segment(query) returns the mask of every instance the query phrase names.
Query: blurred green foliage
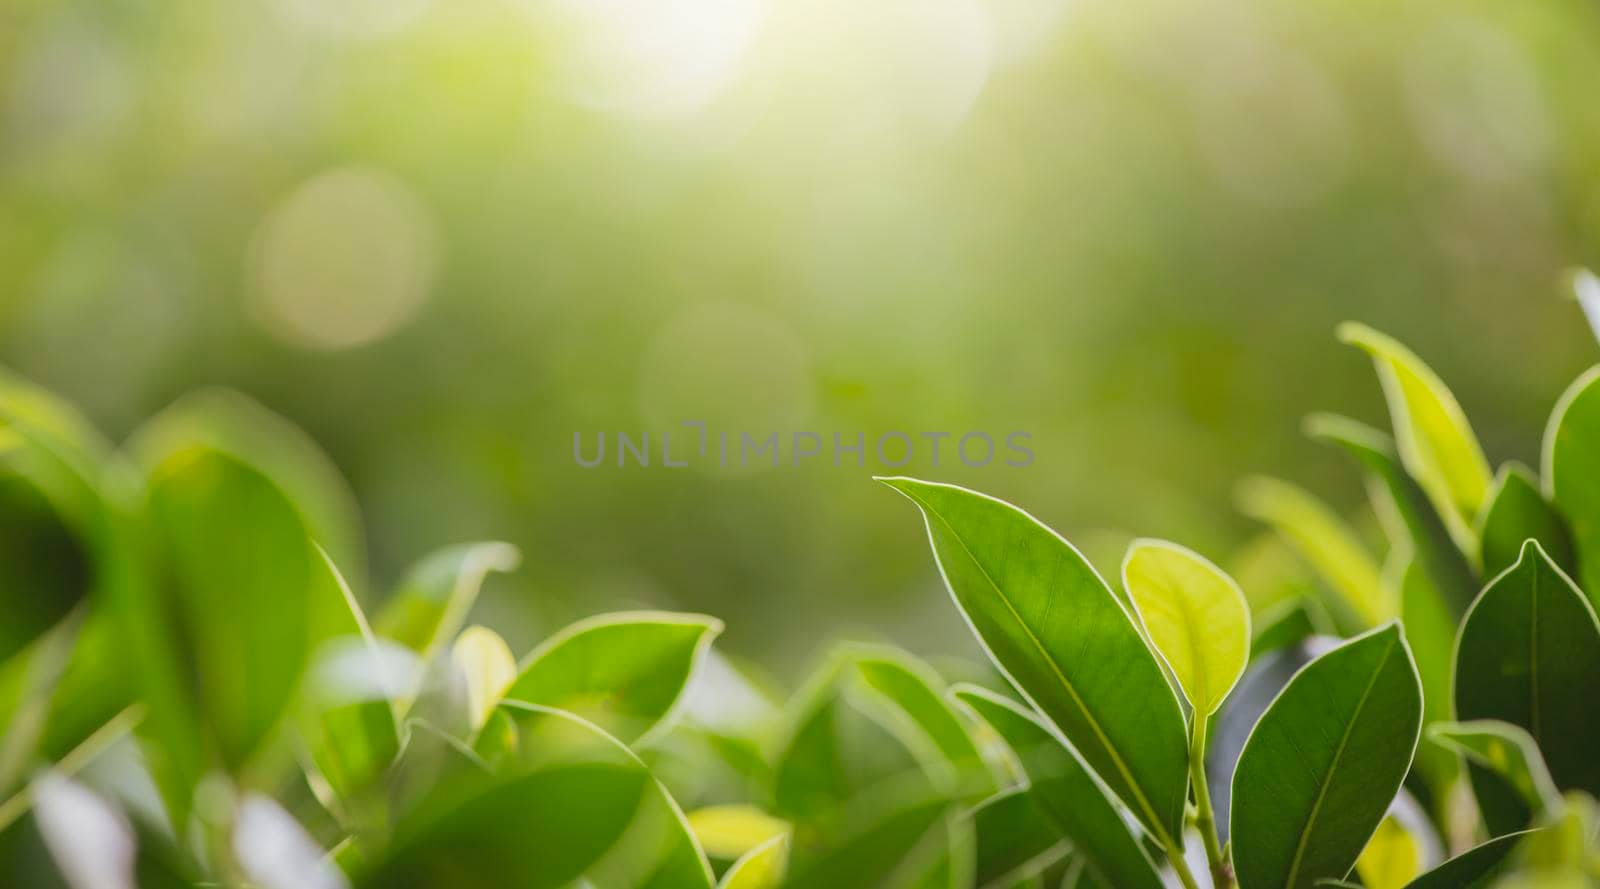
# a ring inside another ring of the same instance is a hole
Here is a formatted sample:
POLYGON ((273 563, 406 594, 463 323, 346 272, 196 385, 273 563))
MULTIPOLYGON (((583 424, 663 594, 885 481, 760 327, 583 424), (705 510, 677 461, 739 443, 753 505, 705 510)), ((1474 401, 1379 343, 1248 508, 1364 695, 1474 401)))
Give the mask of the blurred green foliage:
POLYGON ((969 484, 1030 505, 1105 565, 1133 532, 1179 538, 1218 555, 1253 527, 1225 508, 1234 478, 1257 470, 1298 479, 1343 507, 1354 503, 1353 470, 1298 435, 1300 413, 1319 407, 1377 419, 1370 380, 1325 332, 1358 316, 1427 354, 1464 401, 1490 454, 1537 464, 1537 431, 1559 391, 1595 354, 1561 282, 1567 266, 1600 261, 1600 9, 1583 0, 1528 3, 1193 0, 700 1, 666 4, 501 0, 406 2, 8 0, 0 14, 0 361, 78 404, 116 441, 181 394, 210 383, 246 391, 323 442, 363 510, 375 589, 390 587, 411 557, 444 542, 504 538, 526 556, 520 572, 491 580, 477 613, 522 650, 572 617, 615 608, 670 607, 723 617, 726 647, 784 671, 802 663, 826 631, 867 626, 936 651, 967 644, 958 620, 925 596, 936 578, 904 540, 897 505, 864 481, 871 470, 817 463, 728 477, 696 470, 577 468, 571 434, 662 429, 696 418, 736 431, 1031 431, 1038 459, 1025 470, 916 460, 902 471, 969 484))

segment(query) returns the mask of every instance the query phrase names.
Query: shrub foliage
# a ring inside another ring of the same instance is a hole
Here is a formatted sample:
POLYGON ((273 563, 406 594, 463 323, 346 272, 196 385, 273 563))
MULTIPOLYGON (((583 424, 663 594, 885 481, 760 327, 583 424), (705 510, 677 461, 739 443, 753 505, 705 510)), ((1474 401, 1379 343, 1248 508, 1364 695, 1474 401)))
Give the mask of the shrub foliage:
POLYGON ((711 616, 647 611, 597 615, 562 629, 519 658, 493 629, 465 624, 487 575, 516 568, 517 550, 498 541, 453 546, 423 558, 387 596, 367 589, 359 515, 332 465, 301 432, 240 396, 212 391, 182 400, 117 448, 52 396, 14 378, 0 388, 0 885, 175 886, 673 889, 1067 887, 1568 887, 1600 880, 1600 621, 1600 368, 1581 377, 1556 403, 1539 472, 1510 462, 1495 471, 1446 385, 1399 342, 1352 324, 1339 335, 1371 355, 1394 423, 1391 434, 1340 417, 1313 416, 1309 434, 1347 452, 1367 476, 1376 528, 1354 526, 1293 483, 1257 477, 1240 485, 1239 507, 1271 529, 1227 570, 1177 543, 1138 539, 1109 580, 1070 543, 1017 506, 963 488, 904 477, 881 480, 919 510, 942 581, 991 662, 937 670, 911 653, 884 645, 840 644, 786 702, 713 647, 723 625, 711 616))

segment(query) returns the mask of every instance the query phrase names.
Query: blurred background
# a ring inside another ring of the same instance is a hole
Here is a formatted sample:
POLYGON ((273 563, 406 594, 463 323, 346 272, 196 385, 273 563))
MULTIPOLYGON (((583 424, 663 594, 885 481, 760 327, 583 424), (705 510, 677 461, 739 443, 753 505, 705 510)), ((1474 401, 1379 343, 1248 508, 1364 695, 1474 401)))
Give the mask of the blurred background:
POLYGON ((1600 7, 1587 0, 1494 3, 1471 0, 567 0, 5 0, 0 7, 0 362, 69 398, 118 441, 183 393, 213 384, 241 390, 302 427, 332 455, 361 507, 371 560, 362 597, 373 603, 414 559, 445 543, 504 538, 525 553, 519 572, 492 580, 479 609, 519 649, 577 615, 637 606, 709 611, 728 620, 722 646, 787 675, 836 635, 886 637, 926 652, 965 652, 971 642, 941 590, 915 510, 849 462, 744 470, 578 467, 571 436, 665 431, 690 418, 749 432, 1031 432, 1032 466, 971 468, 921 452, 901 472, 967 484, 1018 502, 1080 543, 1111 573, 1130 534, 1170 536, 1223 560, 1259 533, 1231 504, 1241 475, 1279 473, 1349 508, 1363 495, 1354 469, 1299 434, 1303 414, 1327 408, 1382 423, 1383 403, 1366 358, 1333 340, 1336 322, 1357 317, 1410 343, 1457 391, 1492 457, 1537 463, 1539 434, 1558 393, 1600 353, 1564 281, 1569 266, 1600 263, 1600 7))

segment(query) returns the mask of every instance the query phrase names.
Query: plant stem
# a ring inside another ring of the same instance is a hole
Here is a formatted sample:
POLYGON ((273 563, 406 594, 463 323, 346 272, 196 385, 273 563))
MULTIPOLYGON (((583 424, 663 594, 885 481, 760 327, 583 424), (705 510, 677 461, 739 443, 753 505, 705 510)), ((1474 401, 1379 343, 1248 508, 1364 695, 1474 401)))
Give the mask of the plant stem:
POLYGON ((1197 828, 1201 834, 1211 874, 1214 889, 1227 889, 1233 885, 1233 875, 1219 844, 1205 766, 1205 750, 1207 717, 1197 711, 1194 715, 1190 749, 1190 768, 1197 808, 1197 828))
POLYGON ((1181 849, 1178 848, 1175 842, 1169 842, 1165 849, 1167 856, 1180 882, 1185 889, 1201 889, 1190 869, 1181 849))

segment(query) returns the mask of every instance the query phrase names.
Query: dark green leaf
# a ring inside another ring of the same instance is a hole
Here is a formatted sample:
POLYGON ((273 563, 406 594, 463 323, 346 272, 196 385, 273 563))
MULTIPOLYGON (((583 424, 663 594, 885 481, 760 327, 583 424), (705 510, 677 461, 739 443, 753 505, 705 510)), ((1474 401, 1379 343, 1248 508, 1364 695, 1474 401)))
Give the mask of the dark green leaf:
POLYGON ((1518 843, 1527 836, 1526 832, 1500 836, 1450 859, 1409 883, 1404 889, 1486 889, 1493 884, 1518 843))
POLYGON ((1491 577, 1500 573, 1515 563, 1526 540, 1536 538, 1554 562, 1570 573, 1576 564, 1571 537, 1564 521, 1539 490, 1537 480, 1527 468, 1515 463, 1507 463, 1499 471, 1485 511, 1480 518, 1479 529, 1484 574, 1491 577))
POLYGON ((1592 794, 1600 793, 1600 758, 1593 755, 1600 732, 1600 625, 1586 600, 1534 540, 1527 542, 1517 563, 1489 584, 1467 615, 1460 631, 1455 662, 1455 707, 1458 720, 1499 720, 1524 728, 1539 745, 1556 785, 1563 790, 1580 789, 1592 794))
POLYGON ((1087 762, 1165 846, 1179 848, 1187 785, 1187 746, 1183 714, 1164 673, 1125 609, 1078 551, 1030 515, 1001 501, 953 486, 897 478, 883 480, 922 509, 934 551, 952 596, 996 664, 1069 739, 1087 762))
POLYGON ((1293 678, 1261 718, 1244 747, 1233 780, 1230 833, 1235 867, 1241 889, 1307 889, 1319 880, 1345 878, 1384 815, 1408 771, 1420 734, 1423 704, 1419 678, 1399 626, 1392 623, 1357 638, 1316 659, 1293 678))
POLYGON ((1593 607, 1600 611, 1600 366, 1586 372, 1567 389, 1558 402, 1546 431, 1543 447, 1543 475, 1547 493, 1567 522, 1577 551, 1583 589, 1593 607))

